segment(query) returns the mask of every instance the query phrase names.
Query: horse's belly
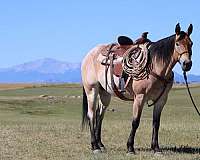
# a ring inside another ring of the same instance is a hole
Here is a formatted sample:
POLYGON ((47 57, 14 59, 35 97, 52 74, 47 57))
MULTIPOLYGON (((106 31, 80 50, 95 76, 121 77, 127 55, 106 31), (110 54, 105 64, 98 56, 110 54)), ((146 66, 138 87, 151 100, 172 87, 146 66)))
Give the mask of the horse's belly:
MULTIPOLYGON (((114 93, 111 82, 111 78, 110 69, 108 69, 107 78, 106 77, 105 71, 101 72, 98 76, 98 80, 101 85, 109 94, 114 95, 114 93)), ((114 75, 113 76, 114 82, 117 87, 119 86, 119 80, 120 78, 114 75)))

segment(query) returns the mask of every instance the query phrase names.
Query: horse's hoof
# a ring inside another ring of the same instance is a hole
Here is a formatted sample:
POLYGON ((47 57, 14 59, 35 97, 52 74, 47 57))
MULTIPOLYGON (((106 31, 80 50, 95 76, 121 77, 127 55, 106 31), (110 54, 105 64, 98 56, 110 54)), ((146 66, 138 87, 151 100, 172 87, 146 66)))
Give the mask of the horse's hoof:
POLYGON ((102 152, 104 153, 107 152, 106 148, 104 147, 100 147, 102 152))
POLYGON ((157 151, 154 151, 154 155, 157 156, 162 156, 163 154, 161 150, 157 151))
POLYGON ((96 149, 92 151, 94 152, 92 153, 97 154, 101 153, 103 152, 99 149, 96 149))
POLYGON ((128 156, 132 156, 136 154, 135 151, 130 151, 125 154, 128 156))

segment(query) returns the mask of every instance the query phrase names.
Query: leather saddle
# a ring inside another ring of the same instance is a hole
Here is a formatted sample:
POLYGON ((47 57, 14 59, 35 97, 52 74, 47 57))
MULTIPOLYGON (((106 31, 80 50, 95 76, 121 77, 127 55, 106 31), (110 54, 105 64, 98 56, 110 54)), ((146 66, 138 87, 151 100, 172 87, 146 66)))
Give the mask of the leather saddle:
POLYGON ((122 45, 116 43, 110 44, 107 45, 100 51, 103 56, 105 57, 105 61, 101 63, 105 65, 110 65, 110 61, 109 56, 112 55, 113 57, 113 72, 115 76, 120 77, 122 73, 122 62, 121 64, 124 55, 127 50, 132 46, 134 45, 122 45), (116 61, 120 61, 118 62, 116 64, 116 61), (119 60, 120 59, 122 60, 119 60))
MULTIPOLYGON (((113 74, 118 77, 121 77, 123 72, 122 63, 116 63, 114 62, 118 60, 116 59, 123 59, 123 57, 127 50, 128 50, 135 45, 143 44, 150 41, 147 37, 148 32, 144 32, 140 38, 138 38, 134 43, 133 40, 131 38, 124 36, 119 36, 117 40, 118 40, 118 43, 109 44, 107 45, 100 51, 102 55, 106 57, 107 58, 107 62, 109 61, 109 58, 110 54, 113 54, 114 58, 113 74)), ((105 64, 107 63, 103 63, 106 65, 109 65, 109 63, 105 64)))

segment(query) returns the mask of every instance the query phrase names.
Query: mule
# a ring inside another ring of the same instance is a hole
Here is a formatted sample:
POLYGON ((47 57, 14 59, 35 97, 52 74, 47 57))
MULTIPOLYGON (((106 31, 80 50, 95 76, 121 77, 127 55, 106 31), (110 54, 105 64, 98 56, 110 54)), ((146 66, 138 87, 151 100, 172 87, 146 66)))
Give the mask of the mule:
MULTIPOLYGON (((172 88, 173 82, 173 72, 172 70, 177 62, 180 63, 182 69, 185 73, 190 70, 192 66, 192 62, 191 58, 192 54, 192 45, 193 43, 190 37, 193 27, 191 23, 186 32, 182 31, 181 30, 179 23, 175 26, 175 34, 152 43, 149 48, 149 53, 151 61, 152 70, 148 77, 142 80, 133 80, 127 88, 132 91, 133 104, 132 107, 133 111, 132 120, 132 126, 129 137, 127 143, 127 152, 131 154, 135 154, 134 144, 134 140, 136 132, 140 122, 140 119, 145 102, 150 100, 155 102, 153 110, 152 138, 151 143, 151 147, 154 152, 160 152, 159 144, 158 139, 158 135, 160 123, 160 118, 163 108, 166 103, 170 89, 172 88), (160 95, 163 90, 165 85, 164 91, 160 97, 160 95)), ((94 153, 101 152, 105 150, 105 146, 102 142, 101 135, 101 129, 102 123, 106 109, 109 105, 111 100, 111 95, 116 96, 111 85, 110 71, 105 77, 105 67, 108 66, 103 65, 97 60, 103 48, 105 48, 105 45, 98 45, 89 52, 83 60, 81 68, 82 75, 83 93, 83 115, 82 126, 89 124, 90 131, 91 137, 91 148, 94 153)), ((119 85, 119 78, 114 75, 114 82, 119 85)))

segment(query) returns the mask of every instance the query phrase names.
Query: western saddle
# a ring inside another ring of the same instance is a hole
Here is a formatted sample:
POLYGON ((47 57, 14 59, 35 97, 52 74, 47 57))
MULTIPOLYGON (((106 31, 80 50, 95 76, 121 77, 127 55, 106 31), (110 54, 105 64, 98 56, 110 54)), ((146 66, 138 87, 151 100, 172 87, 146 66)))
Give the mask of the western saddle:
POLYGON ((138 38, 134 43, 129 37, 123 36, 119 36, 117 40, 118 40, 118 43, 115 43, 107 45, 106 47, 101 50, 101 52, 102 56, 106 57, 104 61, 100 62, 104 65, 106 65, 110 64, 109 57, 111 53, 112 53, 114 57, 114 61, 118 59, 119 59, 118 63, 114 63, 114 65, 113 72, 115 76, 120 77, 122 76, 122 71, 123 71, 122 67, 122 63, 120 63, 120 61, 122 62, 123 57, 127 50, 136 45, 144 44, 148 42, 151 42, 147 37, 148 32, 144 32, 141 36, 142 37, 138 38))
POLYGON ((131 78, 131 76, 124 73, 122 65, 122 61, 126 52, 130 50, 134 47, 143 44, 151 42, 147 37, 148 32, 144 32, 140 38, 138 38, 134 43, 129 37, 123 36, 119 36, 118 39, 118 43, 114 43, 110 44, 103 48, 102 49, 100 52, 103 57, 105 57, 101 62, 101 64, 106 66, 106 70, 105 74, 106 78, 106 88, 107 86, 107 74, 109 66, 110 66, 111 80, 111 84, 113 89, 115 93, 120 99, 127 100, 133 100, 129 98, 126 98, 123 93, 131 78), (119 85, 118 88, 114 82, 113 74, 118 77, 119 77, 119 85))

